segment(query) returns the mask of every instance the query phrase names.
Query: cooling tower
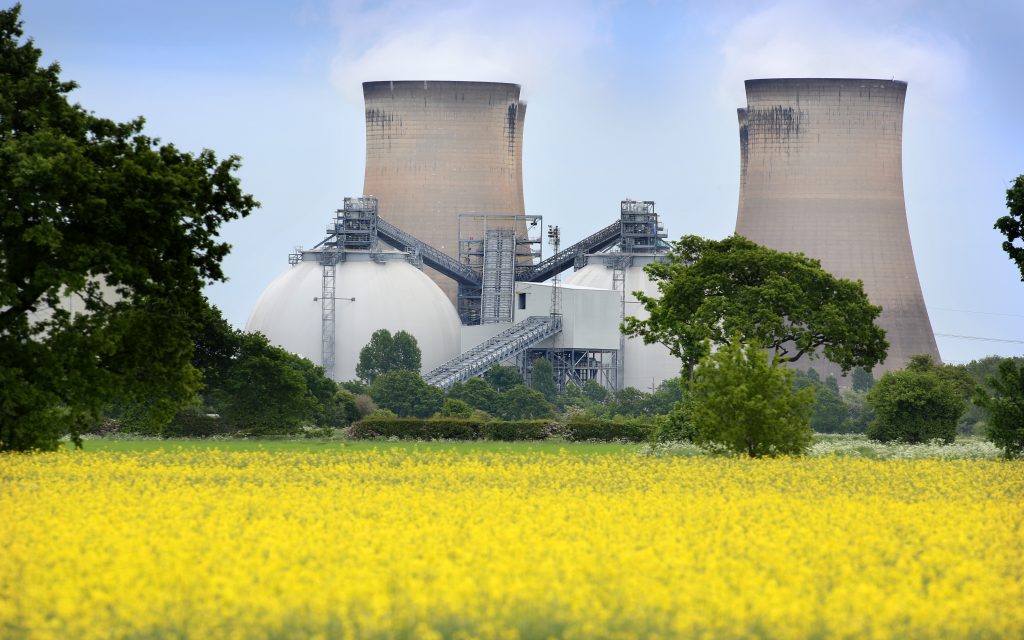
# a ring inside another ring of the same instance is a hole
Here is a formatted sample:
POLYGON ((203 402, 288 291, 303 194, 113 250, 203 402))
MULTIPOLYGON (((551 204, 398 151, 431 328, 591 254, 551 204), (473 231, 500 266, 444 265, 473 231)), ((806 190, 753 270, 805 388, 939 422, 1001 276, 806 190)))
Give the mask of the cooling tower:
MULTIPOLYGON (((741 158, 740 185, 736 233, 773 249, 802 253, 820 260, 824 268, 839 277, 863 281, 868 298, 883 309, 878 323, 886 332, 890 346, 887 359, 874 374, 903 367, 913 354, 926 353, 940 360, 917 275, 905 211, 902 172, 902 122, 907 83, 899 81, 852 79, 762 79, 746 81, 747 108, 738 110, 741 158)), ((838 370, 817 360, 814 367, 834 373, 838 370)))
MULTIPOLYGON (((363 193, 377 196, 380 217, 454 257, 459 256, 459 214, 523 214, 522 139, 526 103, 520 102, 520 85, 503 83, 430 81, 384 81, 363 83, 366 121, 366 167, 363 193)), ((455 302, 456 285, 431 270, 430 275, 455 302)), ((464 228, 461 236, 474 238, 476 230, 464 228)))

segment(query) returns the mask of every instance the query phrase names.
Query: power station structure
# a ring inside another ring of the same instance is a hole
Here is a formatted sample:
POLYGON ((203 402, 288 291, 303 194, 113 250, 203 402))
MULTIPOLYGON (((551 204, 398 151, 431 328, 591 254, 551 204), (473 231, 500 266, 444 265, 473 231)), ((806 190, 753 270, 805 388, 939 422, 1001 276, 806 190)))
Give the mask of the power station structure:
MULTIPOLYGON (((367 150, 364 197, 346 198, 317 245, 289 255, 290 268, 267 287, 252 312, 245 330, 263 332, 272 342, 321 364, 335 380, 353 379, 359 352, 378 328, 411 332, 421 346, 424 380, 443 388, 483 373, 495 364, 515 364, 528 380, 537 357, 551 361, 559 387, 595 381, 605 387, 650 389, 679 374, 681 362, 664 347, 621 334, 622 318, 647 314, 632 292, 659 295, 642 267, 665 258, 668 247, 653 201, 622 200, 615 220, 565 249, 557 227, 545 227, 541 216, 524 213, 521 151, 525 110, 518 85, 497 83, 405 81, 364 83, 367 150), (550 257, 540 259, 545 234, 554 247, 550 257), (559 274, 573 270, 561 283, 559 274)), ((902 188, 902 122, 906 83, 880 80, 783 79, 746 81, 748 107, 739 110, 741 165, 737 232, 763 245, 816 257, 835 276, 862 280, 869 298, 884 309, 880 321, 892 346, 882 370, 900 367, 915 353, 938 354, 913 261, 902 188)), ((816 367, 833 374, 830 363, 816 367)))
MULTIPOLYGON (((488 82, 421 81, 363 82, 366 125, 366 157, 363 193, 377 197, 380 217, 450 256, 459 256, 462 240, 482 240, 484 229, 481 218, 459 218, 460 214, 490 215, 505 214, 503 218, 489 218, 491 232, 501 225, 521 236, 524 212, 522 152, 526 104, 520 100, 520 85, 488 82)), ((456 283, 432 270, 431 276, 445 291, 454 304, 460 295, 456 283)), ((478 295, 478 291, 462 290, 461 295, 469 300, 478 295)))
POLYGON ((668 246, 653 202, 622 201, 618 220, 565 249, 558 247, 550 257, 540 261, 539 250, 524 252, 521 248, 540 244, 541 216, 524 216, 521 236, 506 227, 506 215, 471 216, 474 226, 484 231, 482 240, 464 241, 468 248, 456 259, 381 218, 376 197, 346 198, 322 240, 310 250, 298 250, 289 256, 290 268, 266 289, 251 313, 245 330, 263 332, 272 342, 320 364, 336 380, 353 379, 359 352, 376 329, 403 330, 413 334, 422 349, 425 381, 444 388, 485 372, 494 364, 515 364, 528 378, 535 359, 545 356, 552 364, 558 386, 582 385, 591 379, 612 390, 632 385, 648 388, 679 374, 680 362, 659 345, 643 345, 642 341, 624 338, 619 328, 625 313, 642 313, 626 307, 636 303, 632 290, 657 291, 641 269, 644 264, 663 258, 668 246), (479 291, 467 322, 462 322, 440 288, 418 269, 425 266, 465 288, 479 291), (572 267, 580 270, 561 285, 556 276, 572 267))
POLYGON ((525 214, 522 171, 523 132, 526 104, 520 100, 520 85, 504 83, 429 81, 364 82, 366 159, 363 197, 345 199, 322 240, 310 250, 297 249, 289 258, 291 268, 269 285, 252 311, 245 330, 263 332, 272 342, 321 364, 333 379, 353 379, 358 353, 377 328, 409 331, 421 346, 425 379, 443 388, 482 373, 496 363, 515 364, 529 378, 532 361, 543 355, 552 362, 559 386, 594 380, 611 389, 630 384, 647 388, 679 374, 679 362, 662 347, 623 337, 619 329, 624 314, 641 312, 631 291, 654 292, 641 265, 661 258, 667 247, 653 202, 622 201, 618 218, 584 239, 541 260, 544 226, 541 216, 525 214), (580 270, 561 285, 557 275, 571 268, 580 270))
MULTIPOLYGON (((761 79, 745 81, 747 107, 738 109, 740 149, 740 183, 736 233, 765 246, 782 251, 799 252, 820 260, 823 267, 835 276, 861 281, 871 302, 883 308, 878 324, 885 329, 890 346, 887 359, 874 373, 902 368, 912 355, 924 353, 940 360, 916 270, 904 202, 902 167, 903 112, 907 86, 903 81, 859 79, 761 79)), ((838 373, 838 368, 819 360, 811 364, 827 373, 838 373)))

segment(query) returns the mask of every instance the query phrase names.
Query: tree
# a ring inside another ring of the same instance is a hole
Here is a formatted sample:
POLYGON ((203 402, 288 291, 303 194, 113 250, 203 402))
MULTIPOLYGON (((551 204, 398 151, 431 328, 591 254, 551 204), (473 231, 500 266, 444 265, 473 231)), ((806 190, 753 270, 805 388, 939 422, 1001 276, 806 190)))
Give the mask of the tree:
POLYGON ((771 361, 755 342, 745 346, 736 338, 727 343, 725 347, 706 357, 695 370, 693 380, 680 408, 681 419, 675 420, 687 426, 683 429, 697 444, 711 448, 755 457, 804 453, 814 438, 809 423, 815 393, 809 388, 794 390, 792 381, 793 372, 771 361))
POLYGON ((474 377, 463 382, 452 385, 447 392, 447 397, 464 401, 475 409, 490 413, 496 413, 499 397, 499 393, 489 384, 479 377, 474 377))
POLYGON ((496 413, 502 420, 521 420, 550 418, 554 416, 554 408, 548 403, 543 394, 524 385, 518 385, 501 394, 497 402, 496 413))
POLYGON ((505 391, 517 385, 524 384, 524 378, 516 368, 495 364, 483 376, 484 380, 500 392, 505 391))
POLYGON ((1005 456, 1010 459, 1024 456, 1024 362, 1018 364, 1012 360, 1004 360, 999 365, 998 376, 991 376, 987 382, 992 391, 991 395, 982 388, 977 389, 977 401, 989 414, 988 438, 997 446, 1003 449, 1005 456))
POLYGON ((452 398, 445 398, 442 408, 439 415, 446 417, 471 418, 474 410, 469 404, 464 401, 452 398))
POLYGON ((691 235, 674 242, 666 262, 654 262, 644 269, 659 287, 660 298, 634 293, 650 315, 646 320, 628 316, 622 326, 627 335, 643 337, 645 343, 661 342, 680 359, 689 378, 698 362, 715 346, 726 344, 731 336, 738 335, 744 343, 755 341, 771 351, 779 362, 791 362, 823 355, 846 371, 855 366, 871 367, 884 359, 888 348, 884 331, 874 323, 882 309, 869 303, 861 283, 836 278, 821 268, 819 261, 797 254, 774 251, 736 235, 717 242, 691 235))
POLYGON ((223 420, 227 421, 235 430, 252 435, 286 434, 295 432, 306 422, 313 422, 324 409, 307 387, 305 377, 290 361, 293 356, 282 349, 270 345, 261 334, 244 334, 244 340, 238 360, 234 362, 221 386, 216 393, 218 410, 223 420))
POLYGON ((608 402, 611 392, 596 381, 591 379, 586 381, 580 389, 583 395, 591 402, 599 404, 608 402))
POLYGON ((554 400, 558 394, 558 390, 554 378, 554 373, 552 364, 545 358, 542 357, 534 359, 532 363, 530 388, 540 392, 549 402, 554 400))
POLYGON ((376 377, 384 373, 401 370, 419 372, 421 368, 421 353, 416 340, 412 335, 404 331, 398 331, 393 335, 386 329, 379 329, 372 334, 369 342, 360 352, 359 359, 356 366, 356 375, 368 384, 372 383, 376 377))
POLYGON ((144 134, 142 117, 124 124, 101 118, 67 100, 76 84, 61 80, 59 65, 39 66, 41 52, 30 39, 24 42, 19 6, 0 11, 0 192, 0 408, 0 449, 55 448, 61 432, 76 434, 113 402, 135 402, 165 417, 193 398, 200 380, 191 364, 193 320, 204 304, 201 291, 204 284, 225 279, 220 265, 230 246, 217 240, 217 231, 224 222, 248 215, 259 203, 242 192, 234 174, 240 165, 237 156, 221 161, 208 149, 194 156, 144 134), (73 313, 67 309, 71 301, 82 311, 73 313))
POLYGON ((382 408, 389 410, 402 417, 410 417, 427 418, 438 412, 443 407, 444 395, 441 390, 425 382, 417 372, 405 370, 398 370, 379 374, 370 387, 370 396, 382 408))
POLYGON ((957 421, 966 407, 960 391, 952 383, 931 370, 904 369, 900 371, 885 373, 867 394, 868 401, 875 413, 874 420, 870 423, 867 433, 870 438, 882 442, 899 441, 911 444, 923 443, 938 439, 951 444, 955 438, 957 421))
POLYGON ((850 411, 840 396, 828 386, 824 385, 816 389, 816 394, 810 424, 812 430, 818 433, 846 433, 849 429, 850 411))
POLYGON ((201 404, 211 412, 220 414, 225 423, 237 431, 261 435, 291 433, 307 422, 328 426, 340 426, 356 418, 355 398, 324 375, 323 369, 310 361, 272 345, 263 334, 248 334, 235 329, 224 319, 216 307, 206 305, 197 316, 198 327, 194 333, 194 348, 192 364, 200 373, 203 385, 201 404))
POLYGON ((1011 260, 1015 262, 1021 274, 1021 280, 1024 281, 1024 175, 1020 175, 1015 180, 1013 184, 1006 192, 1006 203, 1009 213, 997 219, 994 228, 1006 236, 1006 240, 1002 242, 1002 247, 1011 260))
POLYGON ((852 386, 853 390, 866 393, 874 385, 875 381, 870 371, 869 371, 862 367, 855 367, 852 372, 852 386))
POLYGON ((652 395, 632 387, 627 387, 614 392, 608 404, 612 416, 616 415, 636 417, 653 415, 652 400, 652 395))

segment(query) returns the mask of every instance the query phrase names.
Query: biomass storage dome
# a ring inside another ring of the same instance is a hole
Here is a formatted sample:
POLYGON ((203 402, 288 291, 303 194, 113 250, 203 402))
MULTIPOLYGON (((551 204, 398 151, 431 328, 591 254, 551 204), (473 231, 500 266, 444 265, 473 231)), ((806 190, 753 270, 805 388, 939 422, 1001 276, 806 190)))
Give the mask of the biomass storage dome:
MULTIPOLYGON (((520 101, 520 85, 507 83, 440 81, 379 81, 363 83, 366 125, 366 161, 363 193, 377 197, 380 216, 422 241, 456 258, 459 254, 459 214, 524 214, 522 163, 522 146, 526 104, 520 101)), ((456 285, 433 271, 431 276, 455 302, 456 285)), ((472 222, 463 224, 462 235, 469 238, 482 229, 467 228, 472 222)))
MULTIPOLYGON (((682 362, 670 353, 667 347, 659 343, 644 344, 643 339, 626 337, 623 346, 623 380, 620 386, 649 391, 666 380, 680 375, 682 362)), ((626 293, 625 315, 645 319, 649 315, 632 293, 638 290, 649 296, 660 297, 660 291, 642 268, 658 258, 652 255, 633 255, 629 266, 624 269, 624 286, 626 293)), ((588 255, 588 264, 565 279, 565 285, 570 286, 615 289, 613 262, 622 258, 620 253, 588 255)))
MULTIPOLYGON (((354 380, 359 351, 368 343, 373 332, 383 328, 393 332, 404 330, 415 337, 421 350, 423 371, 427 371, 458 355, 460 344, 460 322, 451 304, 442 291, 421 271, 407 262, 402 253, 376 254, 355 251, 345 253, 345 261, 337 264, 335 279, 336 310, 335 315, 335 379, 354 380)), ((323 282, 323 271, 316 252, 305 252, 302 260, 272 282, 258 300, 246 324, 245 331, 263 333, 274 344, 322 365, 321 297, 323 282)))
MULTIPOLYGON (((906 82, 888 80, 807 78, 746 80, 747 107, 738 110, 740 146, 740 187, 736 233, 765 246, 782 251, 801 252, 820 261, 825 269, 839 277, 862 281, 871 302, 883 308, 878 323, 886 332, 890 347, 887 359, 874 373, 903 367, 914 354, 924 353, 939 358, 914 261, 904 202, 902 167, 902 132, 906 82)), ((829 373, 839 372, 817 360, 811 363, 829 373)))

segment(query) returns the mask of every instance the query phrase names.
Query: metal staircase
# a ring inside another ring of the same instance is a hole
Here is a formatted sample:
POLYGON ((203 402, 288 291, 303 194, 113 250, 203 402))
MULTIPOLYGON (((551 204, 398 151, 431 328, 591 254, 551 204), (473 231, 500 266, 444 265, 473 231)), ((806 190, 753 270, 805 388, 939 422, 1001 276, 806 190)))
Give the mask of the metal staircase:
POLYGON ((484 373, 493 365, 512 358, 561 331, 561 316, 531 316, 486 341, 438 367, 423 376, 424 380, 430 384, 442 388, 449 388, 454 384, 484 373))
POLYGON ((480 319, 480 324, 486 324, 511 321, 514 292, 514 278, 516 239, 513 229, 492 229, 486 231, 484 242, 480 319))
POLYGON ((619 220, 595 233, 533 266, 518 270, 517 281, 536 282, 544 282, 555 275, 572 267, 577 261, 581 261, 586 254, 595 253, 618 243, 621 237, 621 230, 622 224, 619 220))

